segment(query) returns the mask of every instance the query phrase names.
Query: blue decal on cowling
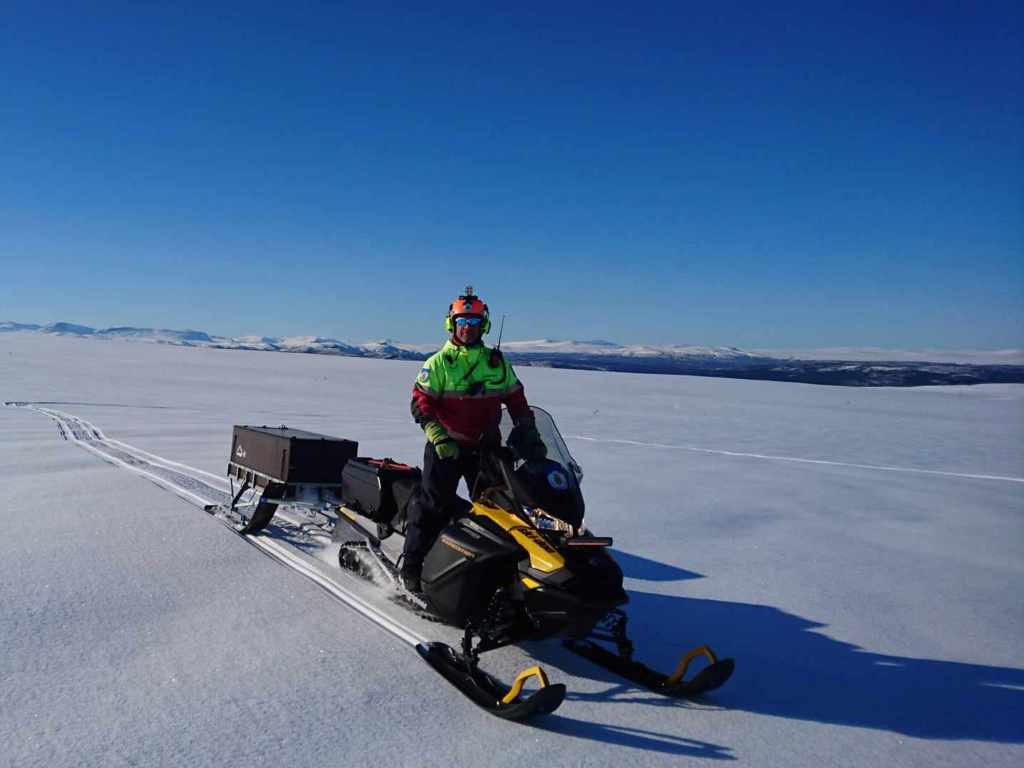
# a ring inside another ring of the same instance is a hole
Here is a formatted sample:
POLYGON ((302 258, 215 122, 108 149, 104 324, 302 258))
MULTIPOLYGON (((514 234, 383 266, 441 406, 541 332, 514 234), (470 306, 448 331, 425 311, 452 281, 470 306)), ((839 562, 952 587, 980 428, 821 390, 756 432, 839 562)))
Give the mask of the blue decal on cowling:
POLYGON ((560 491, 567 490, 569 486, 567 476, 561 471, 556 469, 551 471, 547 476, 548 483, 553 488, 560 491))

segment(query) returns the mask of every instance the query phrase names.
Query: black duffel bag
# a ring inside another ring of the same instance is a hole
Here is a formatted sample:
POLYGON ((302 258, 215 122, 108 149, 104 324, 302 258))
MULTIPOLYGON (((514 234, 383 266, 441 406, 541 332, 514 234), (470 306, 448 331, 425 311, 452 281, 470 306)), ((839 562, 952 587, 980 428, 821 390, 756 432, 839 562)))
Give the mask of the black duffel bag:
POLYGON ((406 505, 421 483, 421 469, 396 462, 389 458, 381 459, 360 457, 347 461, 342 472, 342 501, 360 514, 376 522, 400 530, 403 526, 399 523, 404 517, 406 505))

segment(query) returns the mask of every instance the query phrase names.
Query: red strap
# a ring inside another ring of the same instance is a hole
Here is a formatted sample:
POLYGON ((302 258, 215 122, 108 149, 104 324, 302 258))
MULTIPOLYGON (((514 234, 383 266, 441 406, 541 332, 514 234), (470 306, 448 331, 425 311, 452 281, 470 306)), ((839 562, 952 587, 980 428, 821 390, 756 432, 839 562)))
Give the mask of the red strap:
POLYGON ((413 469, 408 465, 398 463, 388 458, 382 459, 372 459, 365 459, 370 464, 386 470, 397 470, 402 471, 413 469))

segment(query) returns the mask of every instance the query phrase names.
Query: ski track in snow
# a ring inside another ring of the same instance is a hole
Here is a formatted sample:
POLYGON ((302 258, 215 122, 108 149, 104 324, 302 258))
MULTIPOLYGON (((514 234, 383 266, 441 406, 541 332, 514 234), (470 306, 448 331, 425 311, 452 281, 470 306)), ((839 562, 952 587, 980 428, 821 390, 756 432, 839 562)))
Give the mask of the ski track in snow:
MULTIPOLYGON (((61 437, 98 456, 109 463, 142 476, 201 509, 210 504, 227 504, 231 502, 230 482, 209 472, 163 458, 118 440, 110 439, 97 427, 86 420, 69 413, 25 402, 9 402, 4 406, 25 408, 46 416, 55 422, 61 437)), ((282 542, 264 535, 250 535, 241 537, 273 559, 310 580, 333 597, 405 643, 414 646, 427 641, 420 634, 379 610, 318 569, 309 561, 313 559, 282 542)), ((301 529, 302 523, 279 511, 276 516, 301 529)), ((344 577, 345 573, 339 567, 338 575, 344 577)))
POLYGON ((629 445, 650 448, 669 449, 716 455, 818 465, 863 469, 891 472, 920 474, 967 479, 974 479, 1024 483, 1024 478, 1018 477, 956 472, 918 468, 864 464, 830 460, 783 456, 712 449, 676 444, 666 444, 610 438, 601 438, 579 435, 565 435, 565 439, 573 439, 591 442, 629 445))

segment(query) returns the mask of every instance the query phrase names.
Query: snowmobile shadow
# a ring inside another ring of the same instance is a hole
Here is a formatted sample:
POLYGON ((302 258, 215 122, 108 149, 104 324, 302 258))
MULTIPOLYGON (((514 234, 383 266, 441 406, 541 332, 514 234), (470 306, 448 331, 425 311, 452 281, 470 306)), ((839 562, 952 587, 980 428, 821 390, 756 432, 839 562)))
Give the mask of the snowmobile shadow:
POLYGON ((721 760, 735 760, 728 747, 692 739, 619 725, 597 723, 564 717, 555 713, 539 719, 535 723, 531 723, 535 728, 563 735, 667 754, 721 760))
POLYGON ((677 581, 704 578, 704 575, 629 553, 613 548, 610 552, 623 571, 626 577, 639 580, 663 582, 677 581))
MULTIPOLYGON (((943 740, 969 740, 1024 744, 1024 670, 874 653, 820 633, 826 626, 768 606, 676 597, 632 591, 627 609, 638 658, 656 669, 672 670, 681 652, 707 641, 722 656, 737 660, 736 672, 726 685, 701 700, 728 709, 826 723, 884 730, 913 737, 943 740)), ((615 700, 624 688, 613 676, 553 643, 536 643, 529 649, 550 664, 579 677, 611 682, 613 687, 599 694, 581 694, 591 700, 615 700)), ((643 690, 629 686, 630 692, 643 694, 643 690)))

